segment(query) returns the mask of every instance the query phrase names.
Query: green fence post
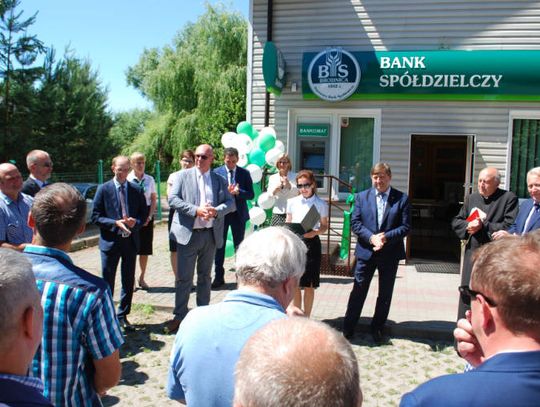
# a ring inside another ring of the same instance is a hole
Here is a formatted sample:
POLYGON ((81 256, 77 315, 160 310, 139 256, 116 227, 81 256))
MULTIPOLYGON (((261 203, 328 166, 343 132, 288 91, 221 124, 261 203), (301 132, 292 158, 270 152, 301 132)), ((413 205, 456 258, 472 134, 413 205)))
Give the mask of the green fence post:
POLYGON ((99 160, 98 161, 98 184, 103 184, 103 160, 101 159, 99 160))
POLYGON ((158 159, 155 164, 155 173, 157 184, 157 216, 158 220, 162 220, 162 215, 161 196, 161 187, 160 189, 161 184, 160 163, 158 159))

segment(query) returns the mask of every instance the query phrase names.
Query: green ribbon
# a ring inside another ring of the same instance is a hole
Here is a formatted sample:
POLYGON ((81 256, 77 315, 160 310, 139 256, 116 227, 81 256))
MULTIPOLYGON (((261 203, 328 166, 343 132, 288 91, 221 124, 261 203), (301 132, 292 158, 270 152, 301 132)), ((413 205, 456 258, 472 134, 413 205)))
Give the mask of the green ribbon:
POLYGON ((354 187, 351 192, 348 196, 345 202, 349 206, 349 210, 344 211, 344 219, 343 223, 342 236, 340 248, 340 258, 345 259, 349 256, 351 244, 350 233, 350 222, 352 213, 354 209, 355 192, 356 192, 354 187))

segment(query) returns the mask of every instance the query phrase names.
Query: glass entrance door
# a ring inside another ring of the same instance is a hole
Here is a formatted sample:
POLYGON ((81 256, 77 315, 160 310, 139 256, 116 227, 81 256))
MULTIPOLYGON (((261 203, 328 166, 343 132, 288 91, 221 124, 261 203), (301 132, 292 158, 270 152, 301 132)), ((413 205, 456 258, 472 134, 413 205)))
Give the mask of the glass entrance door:
MULTIPOLYGON (((353 186, 357 192, 371 187, 370 170, 373 164, 373 155, 374 127, 375 119, 371 117, 348 117, 342 116, 340 119, 340 145, 339 168, 339 178, 345 182, 353 186)), ((343 193, 348 192, 347 188, 341 185, 338 192, 343 193)))

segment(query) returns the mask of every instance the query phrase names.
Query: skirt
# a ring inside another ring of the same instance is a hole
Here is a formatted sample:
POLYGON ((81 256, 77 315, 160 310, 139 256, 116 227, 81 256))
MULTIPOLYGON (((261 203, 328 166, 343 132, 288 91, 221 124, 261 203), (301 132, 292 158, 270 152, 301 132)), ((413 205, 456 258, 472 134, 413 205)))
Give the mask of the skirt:
POLYGON ((153 255, 153 233, 154 223, 153 218, 147 225, 140 228, 139 233, 140 245, 139 249, 137 253, 139 255, 153 255))
POLYGON ((301 278, 299 286, 302 288, 308 287, 312 287, 316 288, 319 287, 320 281, 321 251, 321 242, 319 236, 314 236, 316 237, 308 239, 304 238, 302 240, 306 245, 308 250, 307 253, 307 257, 305 273, 301 278))
MULTIPOLYGON (((169 236, 169 248, 170 252, 176 252, 177 250, 177 244, 176 240, 172 239, 169 236)), ((175 211, 174 209, 170 208, 168 218, 168 231, 170 232, 173 219, 175 211)))

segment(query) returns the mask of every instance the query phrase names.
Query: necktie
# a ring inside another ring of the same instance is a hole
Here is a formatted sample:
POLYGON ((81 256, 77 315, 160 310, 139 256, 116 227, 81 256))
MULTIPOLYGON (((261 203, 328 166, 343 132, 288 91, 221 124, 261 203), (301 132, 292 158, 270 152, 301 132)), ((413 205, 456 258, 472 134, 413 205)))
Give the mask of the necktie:
POLYGON ((385 209, 385 193, 378 193, 377 196, 377 213, 378 227, 381 228, 381 226, 385 209))
POLYGON ((535 203, 532 208, 531 211, 528 216, 524 226, 523 233, 521 234, 524 234, 530 231, 530 229, 540 214, 540 203, 535 203))
MULTIPOLYGON (((199 177, 199 206, 203 206, 207 203, 206 188, 206 184, 204 175, 201 174, 199 177)), ((208 221, 206 221, 201 218, 197 218, 199 221, 201 226, 203 227, 207 227, 208 223, 208 221)))
POLYGON ((138 182, 141 189, 144 194, 145 192, 145 187, 144 178, 142 179, 138 182))
POLYGON ((233 185, 235 183, 234 176, 234 170, 229 170, 229 185, 233 185))
POLYGON ((126 206, 125 193, 125 185, 123 184, 121 184, 119 190, 119 197, 121 209, 121 214, 123 218, 128 216, 127 205, 126 206))

